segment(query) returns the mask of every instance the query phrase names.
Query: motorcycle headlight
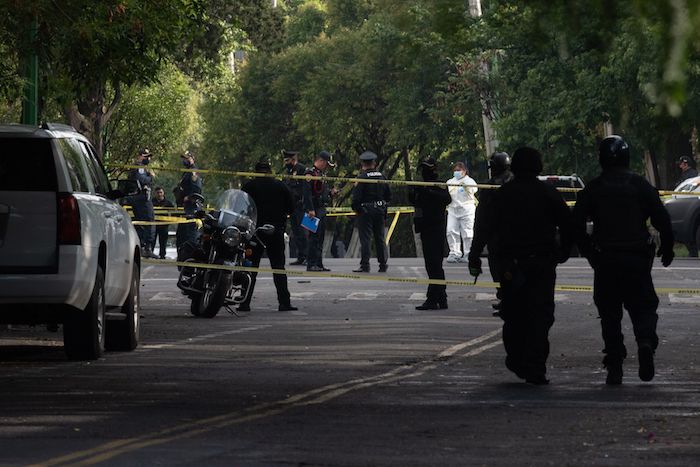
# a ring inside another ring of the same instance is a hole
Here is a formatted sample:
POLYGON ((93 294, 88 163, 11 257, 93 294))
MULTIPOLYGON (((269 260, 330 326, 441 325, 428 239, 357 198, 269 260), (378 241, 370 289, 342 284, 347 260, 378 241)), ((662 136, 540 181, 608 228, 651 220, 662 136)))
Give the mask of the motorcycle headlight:
POLYGON ((239 229, 235 227, 227 227, 222 234, 222 238, 225 244, 231 247, 237 247, 240 243, 241 237, 241 233, 239 229))

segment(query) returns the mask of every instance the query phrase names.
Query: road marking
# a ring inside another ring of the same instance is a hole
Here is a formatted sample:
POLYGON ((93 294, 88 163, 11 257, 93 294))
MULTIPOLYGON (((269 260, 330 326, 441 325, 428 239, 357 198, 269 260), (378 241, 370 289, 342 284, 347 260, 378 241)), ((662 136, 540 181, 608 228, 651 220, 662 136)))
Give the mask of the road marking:
POLYGON ((418 277, 424 277, 424 268, 414 266, 410 268, 415 276, 418 277))
POLYGON ((253 326, 216 333, 202 335, 173 342, 161 344, 141 345, 139 349, 147 350, 154 349, 160 349, 171 348, 184 345, 196 343, 206 340, 216 338, 258 330, 271 327, 271 325, 260 325, 258 326, 253 326))
POLYGON ((458 354, 459 351, 472 347, 499 335, 500 329, 448 348, 431 358, 411 364, 403 365, 383 373, 373 376, 358 378, 317 388, 274 402, 259 404, 250 408, 223 414, 178 425, 136 437, 112 441, 89 449, 50 459, 35 466, 52 466, 71 462, 75 465, 92 465, 108 461, 120 455, 153 446, 165 444, 181 439, 190 438, 222 428, 277 415, 299 407, 321 404, 330 401, 348 393, 358 390, 420 376, 437 367, 441 362, 454 358, 469 358, 480 354, 501 344, 500 339, 488 342, 463 354, 458 354))
POLYGON ((171 292, 159 292, 149 299, 149 301, 178 301, 184 297, 181 293, 171 292))
POLYGON ((378 297, 379 293, 365 292, 357 292, 349 294, 345 297, 346 298, 340 300, 374 300, 378 297))
POLYGON ((700 304, 700 296, 696 295, 692 295, 672 294, 668 294, 669 299, 670 303, 685 304, 700 304))
POLYGON ((561 302, 568 301, 570 298, 570 296, 565 294, 555 294, 554 299, 555 302, 561 302))
POLYGON ((421 301, 427 300, 427 297, 425 293, 420 293, 416 292, 418 293, 412 293, 408 300, 412 300, 421 301))
POLYGON ((307 300, 311 298, 313 296, 317 294, 317 292, 290 292, 291 298, 292 298, 300 300, 307 300))
POLYGON ((496 294, 486 293, 476 293, 474 298, 478 301, 494 301, 497 299, 496 294))

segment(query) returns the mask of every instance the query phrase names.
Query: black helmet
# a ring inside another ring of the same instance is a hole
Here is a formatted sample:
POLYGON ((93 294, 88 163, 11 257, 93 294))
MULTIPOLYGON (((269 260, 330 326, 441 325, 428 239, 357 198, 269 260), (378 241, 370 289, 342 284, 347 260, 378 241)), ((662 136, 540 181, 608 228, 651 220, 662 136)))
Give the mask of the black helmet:
POLYGON ((602 168, 615 167, 629 167, 630 157, 629 147, 622 137, 615 135, 611 135, 602 140, 599 146, 599 161, 602 168))
POLYGON ((490 158, 488 162, 488 166, 494 174, 498 174, 503 172, 509 168, 511 164, 511 160, 509 155, 505 152, 495 152, 490 158))
POLYGON ((511 167, 512 172, 516 175, 525 174, 538 175, 543 169, 541 153, 535 149, 528 147, 521 147, 515 151, 512 162, 511 167))

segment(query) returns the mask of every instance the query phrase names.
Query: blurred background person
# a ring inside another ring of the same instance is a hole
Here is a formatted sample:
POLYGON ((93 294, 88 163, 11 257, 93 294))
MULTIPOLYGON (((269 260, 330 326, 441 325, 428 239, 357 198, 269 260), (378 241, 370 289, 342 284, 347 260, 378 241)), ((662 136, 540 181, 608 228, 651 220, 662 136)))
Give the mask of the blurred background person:
MULTIPOLYGON (((444 280, 445 276, 442 263, 444 256, 444 237, 446 229, 446 206, 452 201, 447 189, 442 186, 436 185, 434 186, 412 186, 409 192, 409 200, 415 206, 414 219, 415 232, 420 234, 426 271, 430 279, 444 280)), ((429 284, 426 295, 426 300, 423 304, 416 307, 417 310, 427 310, 448 309, 447 300, 446 285, 429 284)), ((423 181, 430 182, 438 182, 437 161, 430 156, 419 164, 419 168, 423 181)))
POLYGON ((447 259, 447 263, 467 262, 467 256, 469 252, 474 234, 474 228, 476 205, 476 194, 478 190, 475 180, 469 177, 466 166, 463 162, 456 162, 453 167, 453 177, 447 181, 451 202, 447 208, 447 217, 446 238, 450 250, 447 259))
MULTIPOLYGON (((291 265, 302 265, 306 264, 307 245, 307 234, 305 229, 300 226, 304 215, 303 198, 303 192, 304 180, 287 178, 283 181, 290 191, 294 201, 294 209, 290 216, 290 224, 292 235, 291 241, 294 248, 294 254, 297 259, 289 264, 291 265)), ((282 150, 282 154, 286 175, 304 175, 306 172, 306 167, 298 161, 300 154, 296 151, 282 150)))
MULTIPOLYGON (((132 207, 135 221, 154 222, 154 212, 151 197, 152 184, 155 177, 154 172, 146 167, 150 162, 152 155, 147 147, 139 150, 134 164, 141 167, 129 170, 129 179, 136 181, 138 193, 128 198, 128 202, 132 207)), ((143 258, 158 258, 153 252, 155 230, 154 225, 135 225, 140 240, 142 253, 143 258)))
MULTIPOLYGON (((203 182, 201 176, 195 171, 196 165, 194 155, 189 151, 186 152, 180 156, 183 166, 188 169, 192 169, 192 171, 188 171, 183 174, 178 185, 174 190, 176 194, 176 201, 178 206, 183 208, 185 216, 190 216, 194 214, 196 210, 196 204, 191 196, 196 193, 202 194, 202 186, 203 182)), ((186 241, 196 241, 197 229, 196 224, 192 223, 179 223, 176 234, 176 246, 178 250, 186 241)))
MULTIPOLYGON (((157 243, 159 247, 159 251, 158 255, 160 259, 164 259, 166 256, 166 251, 170 225, 168 224, 155 225, 154 251, 157 243)), ((165 198, 164 188, 157 186, 154 191, 154 196, 152 200, 154 208, 175 208, 174 204, 169 200, 165 198)), ((169 215, 169 213, 165 213, 165 215, 169 215)))
MULTIPOLYGON (((330 204, 331 198, 335 193, 335 189, 330 189, 327 182, 323 180, 310 180, 303 183, 303 209, 310 218, 318 217, 319 221, 316 231, 314 232, 309 231, 307 257, 307 271, 331 271, 323 265, 323 247, 325 235, 326 223, 326 207, 330 204)), ((312 167, 306 169, 306 175, 310 175, 316 177, 324 176, 329 167, 336 167, 331 159, 331 155, 326 151, 321 151, 316 157, 312 167)))

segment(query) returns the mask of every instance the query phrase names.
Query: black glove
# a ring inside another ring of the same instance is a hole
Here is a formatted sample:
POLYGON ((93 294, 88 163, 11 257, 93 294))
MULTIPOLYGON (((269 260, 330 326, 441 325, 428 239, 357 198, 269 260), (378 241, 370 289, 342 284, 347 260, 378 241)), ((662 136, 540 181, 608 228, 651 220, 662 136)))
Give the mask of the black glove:
POLYGON ((468 259, 469 274, 474 277, 478 277, 482 272, 482 262, 480 257, 471 257, 471 255, 468 259))
POLYGON ((661 259, 662 264, 664 267, 668 267, 672 262, 675 256, 675 255, 672 248, 664 248, 666 249, 659 248, 658 253, 657 251, 657 256, 662 258, 661 259))

